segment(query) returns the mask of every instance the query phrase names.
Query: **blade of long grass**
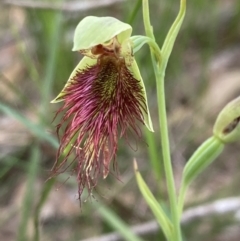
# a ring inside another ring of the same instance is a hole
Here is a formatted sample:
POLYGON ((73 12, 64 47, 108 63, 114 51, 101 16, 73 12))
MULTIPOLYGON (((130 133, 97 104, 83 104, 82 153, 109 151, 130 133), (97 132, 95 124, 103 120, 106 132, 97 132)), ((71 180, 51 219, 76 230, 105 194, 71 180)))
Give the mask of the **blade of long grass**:
POLYGON ((3 163, 1 164, 5 165, 0 169, 0 179, 4 177, 12 167, 16 165, 19 160, 20 159, 13 157, 9 157, 11 158, 7 158, 7 160, 3 163))
POLYGON ((12 108, 8 106, 1 103, 0 104, 0 111, 1 111, 5 114, 14 118, 21 122, 22 124, 26 126, 28 130, 38 137, 38 138, 46 141, 54 147, 56 148, 58 147, 58 143, 57 140, 47 133, 46 132, 43 126, 36 124, 32 122, 28 119, 12 108))
POLYGON ((132 25, 138 13, 140 12, 141 8, 142 0, 137 0, 133 9, 128 17, 127 22, 131 25, 132 25))
POLYGON ((31 101, 30 102, 28 98, 27 98, 25 93, 21 92, 17 85, 16 84, 10 81, 4 74, 0 73, 0 77, 1 76, 3 81, 2 82, 9 90, 9 92, 10 90, 12 94, 13 92, 15 96, 18 97, 17 101, 19 101, 23 104, 24 104, 25 107, 30 107, 28 108, 32 110, 33 111, 37 110, 36 109, 33 105, 31 101))
POLYGON ((45 183, 43 187, 42 191, 40 195, 40 197, 35 210, 34 219, 34 241, 38 241, 40 240, 39 223, 39 216, 42 208, 44 204, 47 199, 50 192, 51 191, 56 179, 54 177, 46 182, 45 183))
POLYGON ((93 204, 96 208, 97 206, 97 211, 108 224, 115 230, 127 241, 143 241, 143 239, 139 237, 131 231, 126 223, 115 213, 109 208, 98 202, 99 203, 94 202, 93 204))
POLYGON ((29 168, 27 178, 27 182, 24 199, 22 203, 21 212, 21 217, 20 224, 18 230, 17 241, 26 241, 27 239, 27 229, 28 221, 30 217, 31 213, 31 209, 33 202, 34 185, 36 177, 37 177, 40 154, 39 150, 37 146, 33 146, 32 151, 29 162, 29 168))
MULTIPOLYGON (((52 20, 52 25, 51 23, 52 28, 51 31, 52 33, 50 37, 49 48, 48 53, 49 53, 46 59, 46 68, 45 66, 46 71, 43 83, 42 90, 42 106, 41 111, 43 115, 44 115, 49 108, 50 96, 50 95, 52 91, 53 84, 55 72, 57 67, 56 64, 57 58, 57 54, 60 42, 61 36, 62 14, 61 12, 55 12, 57 13, 53 13, 52 20)), ((62 1, 63 0, 58 1, 61 3, 62 1)))

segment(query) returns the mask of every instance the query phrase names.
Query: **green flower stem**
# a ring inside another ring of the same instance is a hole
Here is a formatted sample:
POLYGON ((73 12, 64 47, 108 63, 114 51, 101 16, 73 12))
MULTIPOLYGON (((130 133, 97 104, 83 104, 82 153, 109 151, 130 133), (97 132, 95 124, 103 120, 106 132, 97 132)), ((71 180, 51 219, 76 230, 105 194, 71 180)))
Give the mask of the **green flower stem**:
POLYGON ((170 151, 167 120, 166 107, 165 99, 164 82, 164 72, 162 72, 160 68, 156 76, 157 86, 158 109, 160 125, 161 127, 161 138, 163 158, 164 165, 167 184, 168 192, 170 203, 172 217, 172 221, 174 226, 173 241, 181 241, 180 219, 178 213, 177 203, 177 199, 175 185, 173 171, 171 162, 170 151))
POLYGON ((160 131, 161 136, 162 150, 163 160, 165 172, 170 203, 172 215, 173 226, 173 230, 172 241, 181 241, 180 218, 178 215, 177 200, 176 192, 173 173, 170 154, 169 138, 168 133, 167 116, 166 112, 165 93, 164 83, 165 71, 163 63, 159 69, 159 65, 154 57, 153 51, 151 48, 151 56, 153 64, 154 72, 156 77, 157 93, 158 106, 159 122, 161 133, 160 131))
MULTIPOLYGON (((173 241, 181 241, 182 239, 180 225, 180 217, 178 213, 177 198, 171 161, 168 130, 165 97, 165 89, 164 82, 165 72, 168 60, 174 43, 182 22, 185 14, 186 2, 185 0, 182 0, 179 13, 168 34, 166 40, 164 44, 164 55, 161 54, 161 52, 157 53, 161 56, 161 62, 157 63, 154 57, 154 53, 156 57, 156 53, 150 45, 151 52, 151 56, 153 63, 156 80, 157 90, 158 108, 161 139, 163 154, 163 160, 166 178, 172 218, 173 226, 173 233, 171 237, 173 241)), ((149 11, 149 7, 148 0, 143 0, 143 16, 146 35, 153 40, 155 40, 152 27, 150 22, 149 11)))
POLYGON ((149 11, 149 5, 148 0, 143 0, 143 18, 144 24, 146 35, 154 40, 155 40, 154 34, 153 33, 153 29, 150 22, 149 11))

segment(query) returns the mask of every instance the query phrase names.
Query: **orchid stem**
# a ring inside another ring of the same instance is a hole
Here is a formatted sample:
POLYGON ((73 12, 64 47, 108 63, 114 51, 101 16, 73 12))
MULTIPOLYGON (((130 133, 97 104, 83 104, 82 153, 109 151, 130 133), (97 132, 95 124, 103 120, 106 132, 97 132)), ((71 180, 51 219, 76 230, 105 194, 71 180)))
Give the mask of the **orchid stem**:
POLYGON ((161 137, 162 149, 163 159, 166 177, 168 193, 169 197, 171 210, 172 220, 174 228, 173 239, 175 241, 181 241, 180 219, 178 213, 177 199, 173 171, 170 154, 169 137, 168 132, 168 128, 166 110, 165 96, 164 85, 164 72, 163 70, 162 72, 160 67, 158 73, 156 76, 157 87, 158 105, 159 120, 161 128, 161 137))
MULTIPOLYGON (((168 191, 169 198, 173 225, 172 241, 181 241, 182 239, 181 235, 180 222, 180 218, 178 213, 177 198, 172 166, 170 154, 169 137, 168 132, 167 115, 166 111, 165 94, 164 80, 167 61, 161 53, 161 52, 157 53, 160 55, 161 63, 157 62, 155 58, 156 53, 150 46, 151 52, 151 56, 153 63, 154 70, 156 78, 157 92, 158 108, 160 131, 161 138, 163 159, 168 191)), ((148 0, 143 0, 143 14, 144 24, 146 35, 154 41, 155 39, 150 21, 149 12, 149 5, 148 0)))

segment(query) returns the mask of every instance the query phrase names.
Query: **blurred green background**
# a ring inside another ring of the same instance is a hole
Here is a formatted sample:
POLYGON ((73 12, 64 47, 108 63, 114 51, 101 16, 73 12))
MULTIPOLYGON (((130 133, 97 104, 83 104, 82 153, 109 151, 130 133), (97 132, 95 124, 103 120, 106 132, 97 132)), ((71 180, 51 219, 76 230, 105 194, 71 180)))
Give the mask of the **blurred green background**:
MULTIPOLYGON (((144 34, 141 7, 141 1, 101 0, 56 1, 30 0, 1 0, 0 5, 0 241, 20 241, 37 240, 40 232, 40 241, 75 241, 86 240, 90 241, 131 240, 164 240, 160 230, 156 230, 154 223, 139 227, 143 234, 140 239, 130 231, 136 225, 141 225, 155 219, 140 194, 134 176, 132 161, 136 156, 142 175, 159 201, 167 200, 165 184, 162 168, 158 124, 155 82, 148 47, 144 47, 136 56, 147 90, 150 108, 155 130, 154 136, 148 134, 136 143, 134 138, 131 142, 133 146, 137 145, 137 151, 121 140, 117 158, 120 175, 118 179, 113 175, 100 182, 94 196, 80 204, 77 198, 77 182, 70 170, 54 179, 47 181, 55 156, 58 143, 55 132, 56 122, 52 123, 55 112, 61 105, 49 103, 62 88, 73 69, 81 58, 80 54, 71 51, 74 29, 82 18, 89 15, 104 16, 112 16, 129 23, 133 26, 133 35, 144 34), (105 235, 112 232, 120 232, 123 237, 115 239, 105 235), (152 160, 159 160, 158 165, 152 160)), ((187 15, 171 56, 166 75, 166 91, 170 138, 176 185, 180 185, 182 169, 187 160, 196 148, 211 135, 212 127, 218 113, 225 104, 240 94, 240 0, 192 0, 187 3, 187 15)), ((240 196, 240 168, 239 151, 240 143, 228 145, 223 154, 192 184, 187 196, 186 207, 191 207, 226 198, 240 196)), ((187 240, 196 241, 200 240, 211 241, 232 241, 240 239, 240 208, 224 214, 219 211, 202 217, 190 219, 183 224, 183 232, 187 240)), ((152 22, 157 41, 161 45, 178 11, 179 0, 149 0, 152 22)), ((223 208, 232 206, 226 201, 223 208)), ((148 132, 143 128, 143 134, 148 132)))

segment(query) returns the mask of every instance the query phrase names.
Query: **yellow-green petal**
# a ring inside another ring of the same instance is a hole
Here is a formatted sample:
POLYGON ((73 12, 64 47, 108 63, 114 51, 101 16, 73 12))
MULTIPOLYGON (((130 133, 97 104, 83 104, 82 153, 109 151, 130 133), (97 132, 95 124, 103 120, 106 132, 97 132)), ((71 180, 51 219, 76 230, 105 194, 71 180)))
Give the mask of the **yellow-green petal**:
POLYGON ((120 44, 126 39, 130 38, 132 31, 132 27, 128 24, 122 22, 115 18, 111 17, 101 17, 89 16, 82 19, 76 28, 74 35, 74 40, 73 51, 76 51, 89 49, 99 44, 103 44, 111 39, 116 36, 120 44))
POLYGON ((143 110, 142 110, 144 114, 144 122, 147 128, 152 132, 154 132, 151 118, 148 105, 147 97, 146 93, 146 89, 143 81, 137 64, 135 60, 135 58, 130 66, 127 66, 133 75, 135 79, 139 80, 141 85, 143 89, 144 95, 145 100, 147 109, 147 113, 143 110))
POLYGON ((75 68, 71 74, 67 82, 62 90, 55 99, 50 102, 53 103, 57 103, 64 100, 63 99, 64 95, 66 94, 64 90, 71 82, 73 77, 75 76, 77 72, 86 69, 88 67, 95 65, 97 63, 97 59, 93 59, 88 57, 83 57, 81 61, 79 63, 75 68))

